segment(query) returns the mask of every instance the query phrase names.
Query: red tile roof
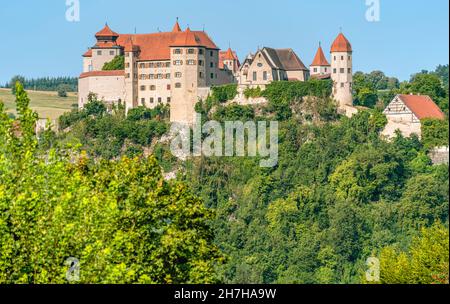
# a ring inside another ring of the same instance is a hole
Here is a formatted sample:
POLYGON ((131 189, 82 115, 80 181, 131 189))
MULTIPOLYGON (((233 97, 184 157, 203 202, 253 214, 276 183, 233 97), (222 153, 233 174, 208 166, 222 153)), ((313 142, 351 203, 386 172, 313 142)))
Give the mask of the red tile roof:
POLYGON ((239 68, 241 64, 237 55, 237 53, 230 48, 226 51, 220 51, 219 54, 219 68, 222 69, 224 68, 224 61, 227 60, 236 60, 237 62, 237 67, 239 68))
POLYGON ((423 95, 398 95, 401 101, 415 114, 418 119, 432 118, 439 119, 445 119, 445 115, 429 96, 423 95))
POLYGON ((185 32, 182 32, 177 21, 172 32, 164 32, 145 34, 118 34, 112 31, 107 25, 100 32, 96 34, 96 38, 103 37, 111 37, 111 35, 117 35, 117 40, 111 41, 98 41, 94 48, 111 48, 122 47, 128 50, 140 50, 138 60, 143 61, 170 60, 171 56, 170 51, 171 46, 186 47, 190 46, 197 47, 204 47, 208 49, 219 49, 205 31, 192 31, 188 28, 185 32), (132 44, 130 46, 130 40, 132 40, 132 44))
POLYGON ((330 66, 330 65, 325 56, 322 48, 319 45, 319 47, 316 54, 312 64, 310 65, 313 66, 330 66))
POLYGON ((81 79, 83 78, 92 77, 96 77, 115 76, 123 76, 125 75, 125 71, 123 70, 113 70, 111 71, 94 71, 82 73, 79 78, 81 79))
POLYGON ((92 49, 90 49, 84 53, 83 56, 84 57, 92 57, 92 49))
POLYGON ((106 24, 104 28, 95 35, 97 38, 100 37, 117 37, 120 35, 110 29, 110 27, 106 24))
POLYGON ((350 43, 345 36, 341 33, 337 36, 331 47, 331 52, 352 52, 352 47, 350 43))
POLYGON ((205 32, 199 31, 192 31, 188 30, 184 32, 166 32, 147 34, 121 34, 117 41, 117 45, 124 46, 131 37, 134 45, 140 48, 140 54, 138 60, 145 61, 166 60, 170 60, 171 56, 170 51, 170 46, 199 46, 211 49, 218 49, 218 48, 205 32))

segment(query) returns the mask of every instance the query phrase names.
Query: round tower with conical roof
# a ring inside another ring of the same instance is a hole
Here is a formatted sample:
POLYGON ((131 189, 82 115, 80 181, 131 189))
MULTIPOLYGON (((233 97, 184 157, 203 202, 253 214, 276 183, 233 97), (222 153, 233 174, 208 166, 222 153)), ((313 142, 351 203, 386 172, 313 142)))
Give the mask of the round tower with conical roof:
POLYGON ((346 110, 346 106, 353 106, 353 96, 352 94, 353 76, 352 57, 353 53, 351 44, 341 32, 331 46, 331 77, 333 81, 333 97, 338 102, 340 110, 346 110))

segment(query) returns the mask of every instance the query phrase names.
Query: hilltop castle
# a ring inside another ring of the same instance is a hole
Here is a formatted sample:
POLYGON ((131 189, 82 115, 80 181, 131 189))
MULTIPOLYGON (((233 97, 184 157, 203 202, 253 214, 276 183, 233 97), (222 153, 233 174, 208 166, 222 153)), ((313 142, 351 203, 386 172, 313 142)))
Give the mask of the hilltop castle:
POLYGON ((195 105, 199 99, 205 99, 210 93, 211 87, 231 83, 238 83, 240 87, 263 87, 273 81, 307 81, 310 77, 323 78, 330 78, 334 81, 333 96, 338 102, 340 110, 345 111, 353 105, 352 90, 352 48, 350 43, 341 32, 331 46, 331 64, 329 64, 320 45, 312 64, 308 70, 293 49, 280 49, 264 48, 248 56, 241 65, 234 50, 221 51, 205 31, 192 31, 189 27, 183 31, 177 20, 171 32, 162 32, 147 34, 117 34, 107 25, 95 35, 97 42, 83 56, 83 71, 79 79, 79 107, 83 109, 91 92, 97 94, 99 99, 107 103, 123 102, 127 110, 141 106, 153 108, 160 104, 170 104, 171 114, 171 122, 192 123, 195 118, 195 105), (117 56, 125 56, 125 70, 104 71, 103 66, 117 56))
POLYGON ((126 105, 127 110, 140 106, 153 108, 160 104, 170 104, 171 110, 171 121, 190 123, 194 120, 194 107, 200 98, 205 98, 209 94, 211 86, 231 83, 235 81, 234 75, 239 67, 239 62, 235 53, 231 49, 222 53, 205 31, 191 31, 189 27, 183 31, 177 21, 171 32, 163 32, 148 34, 119 34, 111 30, 108 25, 95 35, 98 42, 83 55, 83 72, 80 76, 79 83, 79 107, 82 108, 87 102, 87 98, 90 92, 96 93, 100 99, 107 103, 122 102, 126 105), (125 59, 125 70, 102 71, 104 64, 111 61, 118 55, 123 55, 125 59))

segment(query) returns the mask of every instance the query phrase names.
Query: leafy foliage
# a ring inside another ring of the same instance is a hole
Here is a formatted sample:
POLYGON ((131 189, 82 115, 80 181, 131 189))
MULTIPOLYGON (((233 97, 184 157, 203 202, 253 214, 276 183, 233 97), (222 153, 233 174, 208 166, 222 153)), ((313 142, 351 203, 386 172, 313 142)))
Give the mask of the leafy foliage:
POLYGON ((102 70, 106 71, 115 70, 124 70, 125 68, 125 59, 124 55, 116 55, 110 62, 106 62, 103 67, 102 70))
POLYGON ((230 85, 225 85, 212 87, 212 99, 221 103, 226 102, 230 100, 233 100, 237 94, 237 84, 228 84, 230 85))
POLYGON ((425 146, 429 148, 447 146, 449 145, 449 126, 448 121, 444 120, 430 119, 425 119, 421 121, 422 129, 422 139, 425 146))
POLYGON ((80 260, 80 283, 215 283, 214 267, 223 261, 217 249, 212 243, 213 237, 208 222, 213 214, 182 182, 165 183, 159 166, 153 157, 146 159, 136 159, 123 158, 118 161, 106 161, 96 162, 82 154, 74 154, 70 157, 52 150, 42 155, 38 149, 33 127, 37 117, 28 107, 28 99, 22 87, 17 85, 17 97, 18 127, 4 112, 0 103, 0 248, 0 283, 67 283, 66 274, 69 266, 64 263, 70 256, 80 260))

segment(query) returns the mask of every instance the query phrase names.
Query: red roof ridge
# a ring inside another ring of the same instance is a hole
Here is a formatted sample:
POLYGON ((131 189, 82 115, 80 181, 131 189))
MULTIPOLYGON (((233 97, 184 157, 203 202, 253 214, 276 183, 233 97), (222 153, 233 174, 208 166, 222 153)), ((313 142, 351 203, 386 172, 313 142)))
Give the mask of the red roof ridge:
POLYGON ((331 52, 352 52, 352 48, 351 44, 348 40, 343 34, 344 33, 340 33, 337 37, 333 43, 331 47, 331 52))
POLYGON ((112 70, 108 71, 93 71, 82 73, 79 77, 80 79, 90 77, 95 77, 114 76, 123 76, 125 75, 125 71, 123 70, 112 70))
POLYGON ((316 53, 315 57, 311 66, 330 66, 330 64, 327 60, 324 54, 322 47, 319 44, 319 47, 316 53))

